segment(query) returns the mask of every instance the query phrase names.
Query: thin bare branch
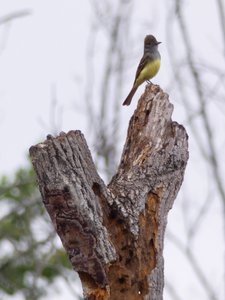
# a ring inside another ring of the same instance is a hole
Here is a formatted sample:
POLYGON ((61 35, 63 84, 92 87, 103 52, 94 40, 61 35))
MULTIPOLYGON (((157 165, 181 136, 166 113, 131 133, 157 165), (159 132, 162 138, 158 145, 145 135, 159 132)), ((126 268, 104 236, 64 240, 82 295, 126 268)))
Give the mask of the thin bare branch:
POLYGON ((169 293, 174 300, 182 300, 182 298, 177 294, 176 290, 172 284, 167 280, 165 282, 165 288, 169 293))
MULTIPOLYGON (((93 106, 94 91, 93 86, 93 80, 89 78, 90 84, 87 88, 86 97, 87 113, 89 117, 89 126, 94 132, 95 149, 98 157, 98 163, 109 181, 116 168, 117 154, 117 147, 119 139, 120 117, 120 112, 119 108, 121 101, 124 66, 125 62, 123 53, 124 49, 125 41, 128 35, 131 6, 128 6, 132 1, 119 0, 116 6, 108 1, 99 4, 97 1, 91 1, 93 8, 95 18, 92 27, 90 35, 89 45, 92 45, 86 49, 93 49, 93 43, 99 30, 102 30, 106 36, 108 44, 106 54, 102 59, 102 76, 98 69, 98 79, 101 75, 100 92, 100 98, 98 110, 96 119, 95 112, 96 107, 93 106), (113 87, 113 93, 110 92, 113 87)), ((90 58, 87 60, 89 61, 93 70, 93 58, 95 53, 95 49, 90 53, 88 50, 87 54, 90 58)), ((88 62, 88 74, 90 74, 90 66, 88 62)))
POLYGON ((180 96, 182 100, 182 102, 185 108, 187 116, 187 122, 189 125, 195 138, 197 144, 200 150, 200 151, 205 158, 208 158, 204 147, 201 142, 202 139, 200 133, 196 128, 196 127, 193 122, 193 116, 199 115, 199 111, 195 113, 192 113, 193 110, 190 104, 190 102, 185 91, 185 90, 179 70, 180 69, 176 62, 175 57, 174 49, 173 40, 171 32, 172 28, 171 24, 171 20, 176 19, 174 18, 175 16, 173 10, 169 11, 169 12, 167 16, 167 20, 166 24, 170 24, 170 26, 166 26, 168 51, 169 53, 169 58, 171 62, 172 69, 174 73, 174 77, 173 82, 177 82, 176 83, 180 92, 180 96))
POLYGON ((203 221, 203 219, 206 214, 209 210, 213 202, 211 201, 212 197, 211 193, 209 193, 209 194, 205 200, 203 204, 198 212, 196 217, 194 221, 192 222, 191 226, 189 226, 187 233, 187 234, 189 238, 189 242, 191 242, 196 235, 198 231, 198 228, 203 221))
POLYGON ((85 90, 85 97, 86 113, 88 117, 88 126, 90 131, 95 129, 96 123, 96 118, 93 105, 94 91, 93 93, 94 77, 94 61, 93 61, 95 54, 95 43, 97 32, 97 26, 95 21, 92 21, 92 25, 90 31, 87 41, 86 53, 86 57, 88 58, 86 61, 86 72, 87 82, 85 90))
POLYGON ((186 254, 186 258, 187 258, 191 266, 198 277, 199 281, 202 285, 203 289, 207 294, 210 300, 218 300, 217 295, 216 297, 216 292, 214 292, 212 287, 210 283, 205 276, 205 272, 202 270, 197 261, 192 251, 189 247, 190 246, 185 247, 178 237, 171 233, 172 232, 167 231, 167 238, 182 252, 180 253, 186 254))
POLYGON ((224 186, 220 174, 218 166, 217 155, 215 147, 213 140, 213 136, 208 115, 206 108, 204 91, 201 80, 200 75, 196 67, 193 56, 194 52, 192 48, 191 43, 187 29, 184 16, 182 12, 181 4, 181 0, 176 0, 176 12, 178 20, 180 26, 179 27, 181 31, 184 44, 186 49, 187 59, 190 69, 190 70, 194 83, 195 90, 199 100, 201 110, 201 114, 207 139, 208 147, 210 152, 209 155, 209 160, 215 180, 221 199, 223 203, 224 211, 224 217, 225 215, 225 195, 224 186))
POLYGON ((224 2, 221 0, 217 0, 218 9, 218 13, 220 17, 221 28, 223 37, 224 47, 224 56, 225 54, 225 11, 224 2))
POLYGON ((32 11, 28 9, 24 9, 24 10, 14 12, 1 17, 0 18, 0 26, 4 24, 8 23, 15 20, 16 19, 17 19, 31 15, 32 11))

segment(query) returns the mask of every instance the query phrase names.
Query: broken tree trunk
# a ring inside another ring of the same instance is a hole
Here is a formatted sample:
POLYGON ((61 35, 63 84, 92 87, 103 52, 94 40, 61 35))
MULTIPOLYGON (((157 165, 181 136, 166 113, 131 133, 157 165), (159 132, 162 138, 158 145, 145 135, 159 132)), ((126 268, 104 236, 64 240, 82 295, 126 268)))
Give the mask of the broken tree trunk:
POLYGON ((130 121, 127 137, 118 170, 107 187, 98 175, 85 139, 80 131, 71 131, 67 134, 63 133, 55 138, 49 136, 45 142, 31 147, 30 153, 44 204, 74 268, 78 272, 82 282, 85 299, 106 299, 127 300, 145 299, 158 300, 162 299, 164 281, 163 272, 163 243, 168 211, 172 206, 182 182, 188 157, 188 138, 184 128, 175 122, 170 121, 173 107, 169 102, 168 97, 158 86, 148 84, 130 121))

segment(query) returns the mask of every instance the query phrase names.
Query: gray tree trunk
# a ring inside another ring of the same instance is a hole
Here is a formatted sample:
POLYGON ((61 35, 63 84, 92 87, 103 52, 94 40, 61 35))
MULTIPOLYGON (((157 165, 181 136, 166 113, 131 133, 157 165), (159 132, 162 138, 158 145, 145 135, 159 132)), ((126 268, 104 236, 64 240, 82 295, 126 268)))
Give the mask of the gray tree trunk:
POLYGON ((163 273, 163 242, 168 213, 172 206, 183 180, 184 173, 188 158, 188 137, 183 126, 171 121, 173 106, 168 99, 168 95, 155 85, 148 85, 145 92, 140 99, 137 107, 130 121, 126 140, 118 170, 107 187, 104 183, 97 172, 85 139, 80 131, 71 131, 66 134, 62 133, 56 138, 49 136, 46 141, 30 148, 30 153, 44 204, 74 268, 78 272, 82 282, 85 299, 106 299, 127 300, 145 299, 158 300, 163 299, 164 278, 163 273))

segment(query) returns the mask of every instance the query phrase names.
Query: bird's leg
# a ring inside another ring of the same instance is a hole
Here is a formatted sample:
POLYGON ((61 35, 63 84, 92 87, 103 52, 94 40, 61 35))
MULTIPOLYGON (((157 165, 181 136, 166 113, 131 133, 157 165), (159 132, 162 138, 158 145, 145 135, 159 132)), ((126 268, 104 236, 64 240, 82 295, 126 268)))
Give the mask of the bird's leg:
POLYGON ((153 83, 149 80, 146 80, 147 84, 151 84, 153 83))

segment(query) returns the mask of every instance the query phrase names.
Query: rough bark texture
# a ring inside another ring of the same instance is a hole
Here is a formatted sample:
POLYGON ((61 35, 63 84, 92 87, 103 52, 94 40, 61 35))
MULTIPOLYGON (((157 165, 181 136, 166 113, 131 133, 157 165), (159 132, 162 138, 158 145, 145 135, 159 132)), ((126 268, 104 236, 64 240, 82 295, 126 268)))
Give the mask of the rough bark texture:
POLYGON ((118 171, 107 187, 97 173, 84 137, 80 131, 71 131, 67 134, 63 133, 55 138, 49 136, 45 142, 31 147, 30 152, 44 204, 74 268, 80 275, 86 299, 145 299, 158 300, 162 299, 164 282, 163 271, 163 242, 168 212, 171 208, 181 185, 188 157, 188 138, 184 128, 175 122, 170 121, 173 107, 169 102, 168 97, 158 86, 148 84, 130 121, 127 137, 118 171))

